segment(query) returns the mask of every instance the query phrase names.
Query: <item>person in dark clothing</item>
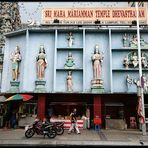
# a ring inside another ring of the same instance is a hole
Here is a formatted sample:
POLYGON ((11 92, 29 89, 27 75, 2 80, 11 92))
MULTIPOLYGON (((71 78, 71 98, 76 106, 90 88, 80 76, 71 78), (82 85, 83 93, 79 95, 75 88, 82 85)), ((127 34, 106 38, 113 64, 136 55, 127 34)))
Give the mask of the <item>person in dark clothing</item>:
POLYGON ((16 112, 17 111, 13 111, 10 119, 10 124, 12 128, 16 128, 17 125, 16 112))
POLYGON ((10 128, 10 122, 11 114, 8 110, 5 115, 5 128, 10 128))
POLYGON ((77 112, 76 107, 70 115, 71 117, 71 125, 68 132, 69 135, 74 128, 75 128, 75 129, 78 135, 79 133, 80 135, 80 132, 77 125, 76 116, 76 110, 77 112))

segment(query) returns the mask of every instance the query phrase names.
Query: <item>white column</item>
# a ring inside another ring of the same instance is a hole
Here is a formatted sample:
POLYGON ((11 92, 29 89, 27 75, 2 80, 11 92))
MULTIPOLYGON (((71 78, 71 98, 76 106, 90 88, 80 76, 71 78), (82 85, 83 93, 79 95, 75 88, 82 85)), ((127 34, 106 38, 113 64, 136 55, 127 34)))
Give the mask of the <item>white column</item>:
MULTIPOLYGON (((139 24, 139 18, 138 20, 139 15, 138 6, 138 2, 136 2, 136 6, 137 20, 137 32, 138 46, 138 52, 139 66, 139 76, 140 86, 141 84, 142 71, 141 58, 141 54, 140 43, 140 39, 139 24)), ((142 113, 145 121, 145 114, 144 99, 143 89, 144 88, 140 87, 141 88, 141 92, 142 106, 142 113)), ((142 131, 143 135, 146 135, 146 125, 144 120, 144 123, 142 125, 142 131)))

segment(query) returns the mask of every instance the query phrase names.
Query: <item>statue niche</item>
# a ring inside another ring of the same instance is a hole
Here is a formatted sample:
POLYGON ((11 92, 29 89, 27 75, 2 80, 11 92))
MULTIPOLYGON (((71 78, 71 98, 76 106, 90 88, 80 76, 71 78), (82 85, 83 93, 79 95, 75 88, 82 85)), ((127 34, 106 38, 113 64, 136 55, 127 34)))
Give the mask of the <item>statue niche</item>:
MULTIPOLYGON (((126 48, 128 47, 133 48, 138 48, 138 43, 137 34, 129 35, 127 33, 123 33, 125 34, 122 36, 123 47, 126 48)), ((144 40, 142 36, 140 36, 140 44, 141 48, 148 48, 148 43, 144 40)))
MULTIPOLYGON (((127 70, 129 67, 134 67, 135 69, 138 65, 139 64, 138 53, 134 51, 133 51, 129 53, 128 52, 128 56, 127 54, 123 60, 123 64, 127 70)), ((146 53, 142 52, 141 55, 141 61, 142 67, 147 68, 148 66, 148 57, 146 53)))

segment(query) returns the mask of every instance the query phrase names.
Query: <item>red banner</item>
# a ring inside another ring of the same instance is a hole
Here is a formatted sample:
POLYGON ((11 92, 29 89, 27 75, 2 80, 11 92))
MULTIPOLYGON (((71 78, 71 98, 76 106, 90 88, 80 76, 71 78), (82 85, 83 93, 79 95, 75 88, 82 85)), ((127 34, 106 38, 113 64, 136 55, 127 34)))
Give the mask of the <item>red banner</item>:
POLYGON ((140 123, 143 124, 145 123, 145 119, 143 115, 142 108, 142 99, 140 95, 138 98, 138 101, 137 112, 140 118, 140 123))

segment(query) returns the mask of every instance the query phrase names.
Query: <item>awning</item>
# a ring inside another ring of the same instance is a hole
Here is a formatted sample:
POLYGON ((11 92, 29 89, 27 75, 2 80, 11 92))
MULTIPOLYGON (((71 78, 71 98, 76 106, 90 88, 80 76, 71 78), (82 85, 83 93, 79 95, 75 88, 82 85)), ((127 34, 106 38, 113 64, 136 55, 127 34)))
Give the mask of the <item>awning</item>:
POLYGON ((14 95, 13 95, 5 100, 5 102, 10 101, 16 101, 18 100, 27 101, 29 100, 34 97, 32 95, 24 94, 16 94, 14 95))

